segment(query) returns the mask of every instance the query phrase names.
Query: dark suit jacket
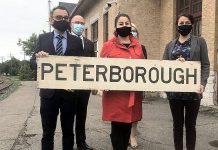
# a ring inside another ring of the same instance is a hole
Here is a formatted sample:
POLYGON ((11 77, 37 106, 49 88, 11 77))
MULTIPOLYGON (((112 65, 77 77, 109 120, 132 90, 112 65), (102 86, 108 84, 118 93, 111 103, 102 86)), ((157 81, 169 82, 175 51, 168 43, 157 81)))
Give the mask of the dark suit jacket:
MULTIPOLYGON (((55 50, 54 43, 53 45, 53 40, 54 32, 50 32, 48 33, 47 33, 39 35, 36 47, 35 52, 30 60, 30 62, 31 68, 36 70, 37 68, 35 53, 39 52, 40 51, 44 51, 48 53, 50 54, 48 55, 56 55, 55 50)), ((67 34, 67 47, 64 56, 81 56, 83 55, 82 48, 83 50, 82 43, 81 39, 68 33, 67 34)), ((55 89, 40 89, 40 96, 44 98, 51 98, 53 95, 55 91, 55 89)))
MULTIPOLYGON (((95 57, 94 44, 93 42, 88 39, 84 37, 83 36, 84 44, 84 48, 82 52, 82 56, 85 57, 95 57)), ((77 90, 78 93, 79 91, 79 95, 84 94, 90 94, 91 91, 89 90, 77 90)))
MULTIPOLYGON (((190 61, 200 61, 201 63, 201 84, 205 86, 207 84, 207 80, 209 76, 210 66, 210 64, 208 56, 208 51, 206 42, 203 37, 192 36, 191 39, 191 48, 190 57, 190 61)), ((172 60, 172 52, 175 46, 176 42, 179 39, 177 38, 170 42, 166 45, 165 51, 163 55, 163 59, 166 60, 172 60)))
POLYGON ((88 39, 84 37, 83 36, 84 43, 83 56, 86 57, 95 57, 94 47, 94 43, 92 42, 88 39))

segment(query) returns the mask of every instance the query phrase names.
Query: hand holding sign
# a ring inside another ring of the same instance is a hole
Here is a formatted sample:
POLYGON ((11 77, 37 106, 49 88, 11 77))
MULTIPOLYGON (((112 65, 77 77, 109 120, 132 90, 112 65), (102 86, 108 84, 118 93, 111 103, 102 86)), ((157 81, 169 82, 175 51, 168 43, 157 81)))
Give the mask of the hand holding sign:
POLYGON ((39 52, 35 54, 36 58, 48 57, 49 55, 49 53, 43 51, 39 51, 39 52))

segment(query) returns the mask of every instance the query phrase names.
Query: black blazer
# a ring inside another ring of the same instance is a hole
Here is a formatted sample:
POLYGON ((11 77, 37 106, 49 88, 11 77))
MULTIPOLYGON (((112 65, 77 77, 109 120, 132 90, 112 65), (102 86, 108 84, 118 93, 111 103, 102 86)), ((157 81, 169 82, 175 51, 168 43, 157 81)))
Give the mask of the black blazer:
MULTIPOLYGON (((94 44, 93 42, 88 39, 84 37, 83 36, 84 47, 82 51, 82 56, 85 57, 95 57, 94 44)), ((82 95, 86 94, 90 94, 91 90, 76 90, 79 94, 79 95, 84 94, 82 95)))
POLYGON ((95 57, 94 44, 93 42, 92 42, 88 39, 84 37, 83 36, 84 43, 83 56, 86 57, 95 57))
MULTIPOLYGON (((35 53, 39 52, 40 51, 44 51, 48 53, 50 54, 48 55, 56 55, 55 50, 55 48, 53 42, 54 32, 50 32, 48 33, 47 33, 39 35, 35 51, 30 60, 30 62, 31 68, 36 70, 37 68, 35 53)), ((67 34, 67 47, 64 56, 83 56, 83 52, 82 41, 81 39, 75 36, 68 33, 67 34)), ((51 98, 53 95, 55 91, 55 89, 40 89, 40 96, 44 98, 51 98)))

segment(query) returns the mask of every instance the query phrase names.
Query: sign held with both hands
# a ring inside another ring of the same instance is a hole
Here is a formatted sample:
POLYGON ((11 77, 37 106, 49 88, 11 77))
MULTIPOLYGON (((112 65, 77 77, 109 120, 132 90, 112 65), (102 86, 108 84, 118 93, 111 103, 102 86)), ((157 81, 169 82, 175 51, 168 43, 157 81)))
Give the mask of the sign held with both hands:
POLYGON ((48 56, 50 57, 38 58, 37 65, 37 78, 38 88, 59 89, 86 89, 109 90, 139 91, 164 91, 187 92, 197 92, 200 88, 200 62, 194 61, 190 61, 182 62, 178 61, 162 60, 129 59, 117 58, 105 58, 85 57, 63 56, 48 56))

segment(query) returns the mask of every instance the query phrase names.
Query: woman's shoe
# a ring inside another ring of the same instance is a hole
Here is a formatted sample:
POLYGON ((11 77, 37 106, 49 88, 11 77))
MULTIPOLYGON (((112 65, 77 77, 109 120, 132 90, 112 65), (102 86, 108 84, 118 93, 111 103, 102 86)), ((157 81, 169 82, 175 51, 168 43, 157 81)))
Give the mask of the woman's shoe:
POLYGON ((136 136, 134 137, 130 137, 130 145, 132 149, 137 149, 138 147, 138 145, 136 136))

